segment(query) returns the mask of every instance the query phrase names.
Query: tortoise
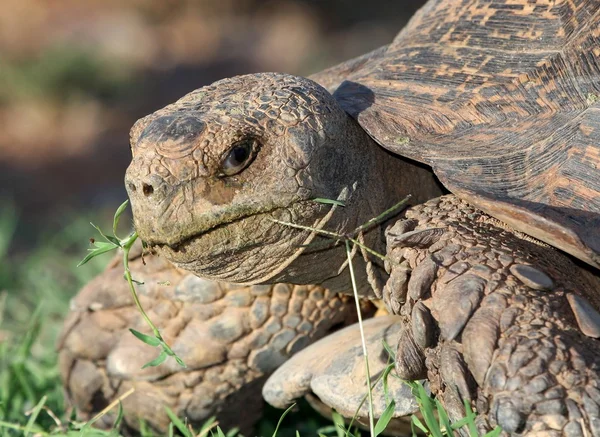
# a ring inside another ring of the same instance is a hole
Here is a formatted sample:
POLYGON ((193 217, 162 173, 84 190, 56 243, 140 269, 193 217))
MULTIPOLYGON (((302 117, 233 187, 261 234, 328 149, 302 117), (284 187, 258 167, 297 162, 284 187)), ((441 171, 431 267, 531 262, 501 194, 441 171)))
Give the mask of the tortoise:
MULTIPOLYGON (((356 246, 352 258, 359 296, 383 303, 389 315, 365 323, 374 362, 383 362, 381 340, 396 341, 395 367, 400 378, 427 380, 454 420, 462 416, 467 401, 477 410, 480 431, 500 426, 506 435, 600 435, 600 273, 600 44, 600 5, 594 1, 429 0, 389 45, 306 78, 276 73, 260 73, 224 79, 195 91, 135 123, 129 135, 133 158, 124 178, 139 236, 161 259, 139 271, 150 278, 172 278, 172 288, 149 286, 143 291, 149 306, 192 369, 179 372, 173 365, 139 372, 142 352, 121 335, 130 303, 115 279, 114 266, 82 291, 67 322, 61 345, 62 374, 72 399, 90 413, 131 384, 142 384, 150 394, 130 408, 160 424, 155 398, 167 399, 194 420, 215 412, 249 424, 257 406, 242 388, 264 383, 265 377, 296 351, 307 347, 278 369, 262 388, 266 400, 279 407, 309 392, 316 406, 326 404, 348 416, 357 406, 360 350, 356 328, 351 326, 310 344, 351 321, 352 301, 342 296, 351 290, 345 245, 332 242, 319 231, 327 230, 346 235, 359 227, 361 246, 387 254, 385 261, 356 246), (409 195, 413 206, 397 216, 367 228, 360 226, 409 195), (105 339, 99 348, 88 345, 90 335, 105 339), (336 200, 333 205, 313 200, 319 198, 336 200)), ((393 388, 398 416, 415 411, 404 385, 393 388)), ((376 392, 376 413, 382 409, 376 392)))

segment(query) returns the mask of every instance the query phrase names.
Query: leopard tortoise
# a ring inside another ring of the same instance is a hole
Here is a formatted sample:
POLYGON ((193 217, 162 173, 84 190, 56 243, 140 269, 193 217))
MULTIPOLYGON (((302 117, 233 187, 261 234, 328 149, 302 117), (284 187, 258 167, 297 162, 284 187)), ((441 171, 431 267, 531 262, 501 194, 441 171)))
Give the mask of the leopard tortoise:
MULTIPOLYGON (((164 403, 196 422, 216 412, 223 420, 249 427, 261 404, 250 400, 269 374, 279 367, 262 388, 267 401, 281 408, 303 394, 348 416, 355 411, 365 390, 359 336, 355 325, 329 333, 354 320, 346 246, 327 238, 318 229, 346 235, 411 193, 413 206, 394 217, 360 231, 352 259, 359 296, 383 303, 389 315, 368 320, 364 325, 375 372, 385 364, 382 339, 394 344, 397 374, 404 379, 424 379, 454 420, 464 415, 464 401, 476 408, 480 431, 500 426, 506 435, 600 435, 600 135, 600 2, 591 0, 429 0, 389 45, 307 78, 275 73, 254 74, 225 79, 195 91, 135 123, 130 134, 133 159, 124 177, 139 237, 157 254, 143 268, 138 257, 134 261, 145 304, 189 367, 183 371, 173 363, 142 371, 138 368, 152 355, 123 330, 141 323, 114 264, 83 290, 75 300, 61 340, 61 369, 69 398, 90 415, 132 385, 138 392, 123 403, 129 417, 142 416, 157 428, 165 428, 164 403), (344 205, 315 202, 315 198, 336 199, 344 205), (387 254, 384 261, 363 248, 387 254), (171 287, 156 284, 169 279, 171 287)), ((416 410, 405 385, 392 386, 399 417, 416 410)), ((385 399, 375 388, 375 413, 381 414, 385 399)))

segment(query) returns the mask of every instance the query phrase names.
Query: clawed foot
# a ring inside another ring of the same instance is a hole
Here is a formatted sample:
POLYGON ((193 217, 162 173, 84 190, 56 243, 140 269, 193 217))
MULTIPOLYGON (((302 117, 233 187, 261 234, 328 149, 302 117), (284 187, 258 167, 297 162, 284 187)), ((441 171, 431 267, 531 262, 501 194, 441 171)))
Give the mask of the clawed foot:
POLYGON ((401 316, 403 323, 398 344, 396 368, 400 377, 410 379, 429 378, 432 392, 440 396, 451 417, 456 420, 464 415, 463 401, 470 401, 479 412, 478 425, 482 431, 501 425, 504 432, 543 436, 564 435, 571 436, 600 435, 600 340, 600 316, 592 303, 600 294, 600 280, 555 250, 526 236, 506 229, 500 223, 453 196, 444 196, 407 211, 406 219, 395 224, 387 233, 390 278, 384 290, 384 300, 391 312, 401 316))

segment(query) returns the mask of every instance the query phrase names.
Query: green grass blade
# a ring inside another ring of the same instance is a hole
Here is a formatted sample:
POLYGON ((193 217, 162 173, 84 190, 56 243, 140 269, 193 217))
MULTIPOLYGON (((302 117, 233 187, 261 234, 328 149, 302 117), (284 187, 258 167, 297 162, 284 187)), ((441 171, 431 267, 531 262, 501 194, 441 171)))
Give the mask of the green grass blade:
POLYGON ((383 433, 383 432, 387 427, 393 416, 395 409, 395 402, 392 400, 387 406, 375 425, 374 432, 375 437, 383 433))
POLYGON ((345 424, 344 418, 336 411, 332 410, 331 416, 334 423, 335 431, 337 436, 340 437, 344 437, 346 433, 345 424))
POLYGON ((329 204, 342 207, 345 207, 345 203, 341 201, 332 199, 322 198, 314 198, 313 201, 324 204, 329 204))
POLYGON ((393 362, 390 362, 384 370, 384 371, 381 378, 383 387, 384 397, 386 404, 390 403, 389 402, 389 395, 388 378, 392 370, 394 370, 395 366, 393 362))
POLYGON ((184 437, 194 437, 193 435, 183 422, 171 409, 165 406, 165 410, 168 416, 171 421, 179 431, 180 432, 182 433, 184 437))
POLYGON ((384 348, 393 362, 395 362, 396 356, 395 352, 391 349, 390 345, 384 340, 382 340, 382 343, 384 348))
POLYGON ((226 437, 234 437, 238 435, 239 433, 239 428, 235 427, 231 429, 226 433, 226 437))
POLYGON ((296 405, 296 403, 294 403, 283 412, 279 419, 275 429, 273 433, 272 437, 276 437, 277 435, 277 433, 282 422, 285 417, 296 405))
POLYGON ((434 413, 434 404, 429 396, 420 382, 417 382, 417 388, 418 398, 421 412, 426 425, 428 428, 432 436, 437 437, 443 437, 434 413))
POLYGON ((466 418, 468 418, 469 419, 467 423, 470 435, 475 436, 479 435, 476 427, 475 422, 476 415, 472 409, 470 404, 468 400, 464 400, 465 411, 467 412, 466 418))
POLYGON ((31 412, 31 414, 24 431, 24 436, 26 437, 30 434, 40 412, 45 404, 47 399, 47 396, 43 396, 41 400, 38 403, 33 409, 31 412))
MULTIPOLYGON (((412 415, 411 418, 411 428, 413 424, 416 428, 417 428, 422 432, 426 434, 428 434, 428 431, 426 427, 425 426, 416 415, 412 415)), ((414 430, 413 429, 413 434, 415 434, 414 430)))
POLYGON ((436 397, 435 404, 437 409, 439 421, 440 428, 443 428, 448 435, 452 435, 452 427, 447 413, 445 409, 438 399, 436 397))
POLYGON ((197 435, 197 437, 202 437, 210 432, 210 430, 216 425, 214 425, 216 421, 216 416, 212 416, 207 419, 202 425, 197 435))
POLYGON ((117 416, 113 425, 112 430, 116 432, 119 428, 123 420, 124 416, 124 410, 121 402, 119 402, 117 412, 117 416))
POLYGON ((498 437, 502 432, 502 428, 499 426, 497 426, 497 427, 485 434, 483 437, 498 437))

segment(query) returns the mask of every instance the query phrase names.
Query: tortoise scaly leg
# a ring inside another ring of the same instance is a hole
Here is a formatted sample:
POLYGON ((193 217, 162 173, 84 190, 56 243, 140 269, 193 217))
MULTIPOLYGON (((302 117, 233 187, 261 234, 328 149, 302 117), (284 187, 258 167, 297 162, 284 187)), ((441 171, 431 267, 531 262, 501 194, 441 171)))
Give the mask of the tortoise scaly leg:
MULTIPOLYGON (((150 256, 144 266, 138 252, 130 264, 133 276, 145 284, 137 287, 143 306, 166 340, 187 365, 185 370, 170 359, 160 366, 141 369, 144 364, 157 356, 158 350, 141 342, 128 332, 129 328, 149 333, 132 301, 119 259, 115 259, 104 272, 87 285, 74 299, 59 342, 60 369, 68 400, 78 409, 81 419, 89 419, 122 394, 134 386, 135 392, 123 401, 126 423, 133 428, 139 426, 138 418, 142 418, 159 432, 166 432, 169 422, 163 406, 167 406, 180 416, 196 426, 215 414, 223 428, 237 426, 246 433, 261 414, 260 389, 266 377, 290 356, 329 332, 333 326, 355 321, 354 303, 347 297, 341 297, 319 287, 280 284, 268 286, 237 286, 204 280, 174 267, 162 258, 150 256)), ((102 418, 105 427, 113 424, 115 411, 102 418)))
POLYGON ((428 376, 433 392, 440 396, 453 419, 459 419, 464 413, 463 400, 469 400, 479 413, 479 426, 484 431, 500 424, 505 433, 547 436, 600 436, 600 315, 597 311, 600 288, 600 278, 574 264, 567 256, 529 237, 509 229, 501 223, 453 196, 444 196, 408 210, 403 220, 387 231, 390 278, 384 290, 385 298, 392 310, 398 308, 405 327, 399 341, 396 367, 401 377, 411 379, 428 376))

